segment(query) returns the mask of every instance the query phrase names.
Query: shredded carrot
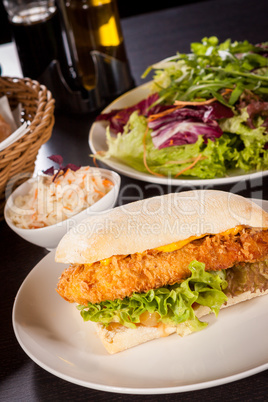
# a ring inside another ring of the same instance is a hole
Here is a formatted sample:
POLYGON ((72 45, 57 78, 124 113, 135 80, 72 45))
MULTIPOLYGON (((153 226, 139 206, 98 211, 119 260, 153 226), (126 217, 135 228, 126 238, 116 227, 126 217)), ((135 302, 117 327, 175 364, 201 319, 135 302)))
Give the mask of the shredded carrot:
POLYGON ((177 177, 186 171, 189 170, 196 165, 197 162, 202 158, 202 154, 199 154, 198 156, 193 163, 189 166, 183 169, 175 175, 175 179, 177 177))
POLYGON ((221 95, 223 96, 233 91, 234 90, 230 88, 226 88, 225 90, 221 95))
POLYGON ((180 108, 182 107, 180 106, 176 107, 173 108, 169 109, 168 109, 162 112, 155 114, 153 114, 148 117, 148 121, 150 122, 155 120, 159 118, 167 115, 180 108))
POLYGON ((110 181, 111 180, 106 179, 104 179, 102 183, 105 187, 109 187, 110 186, 114 184, 110 181))
POLYGON ((64 206, 64 208, 70 211, 72 211, 72 208, 68 207, 69 206, 64 206))
POLYGON ((99 164, 98 166, 95 155, 93 158, 93 162, 96 167, 99 168, 99 164))
POLYGON ((35 212, 33 213, 31 218, 33 219, 31 220, 36 220, 37 218, 37 213, 35 212))
POLYGON ((38 195, 38 188, 35 189, 34 199, 36 200, 38 195))
POLYGON ((148 117, 148 121, 150 122, 167 115, 178 109, 179 109, 185 106, 191 106, 206 105, 212 103, 218 99, 215 98, 210 99, 205 101, 194 101, 196 102, 190 101, 175 101, 174 103, 175 107, 156 114, 153 114, 148 117))
POLYGON ((210 99, 210 100, 202 102, 193 102, 179 101, 175 101, 174 105, 176 105, 174 108, 168 109, 162 112, 155 114, 153 114, 148 117, 148 121, 150 122, 158 119, 169 114, 178 109, 180 109, 187 105, 189 106, 193 106, 200 105, 209 104, 215 101, 217 99, 215 98, 210 99))
MULTIPOLYGON (((184 101, 176 100, 174 103, 174 105, 181 106, 181 107, 186 106, 192 106, 207 105, 212 103, 218 100, 215 97, 204 101, 184 101)), ((228 93, 232 92, 232 89, 228 88, 226 88, 224 92, 221 95, 223 96, 227 94, 228 93)))
POLYGON ((146 159, 146 136, 148 132, 148 125, 147 127, 144 134, 143 139, 143 160, 145 168, 149 171, 148 172, 152 174, 160 177, 164 177, 164 175, 160 174, 157 173, 153 171, 148 167, 146 159))
MULTIPOLYGON (((93 162, 96 167, 99 168, 99 164, 98 166, 96 159, 96 157, 94 154, 93 158, 93 162)), ((103 151, 98 151, 97 150, 96 155, 100 155, 106 153, 103 151)))
POLYGON ((174 105, 181 106, 179 107, 188 106, 192 106, 207 105, 212 103, 216 101, 218 99, 214 97, 214 98, 209 99, 205 101, 182 101, 178 100, 174 102, 174 105))
MULTIPOLYGON (((150 115, 148 119, 149 122, 153 121, 159 118, 167 115, 178 109, 182 108, 185 106, 194 106, 207 105, 217 101, 217 98, 213 97, 213 98, 203 101, 182 101, 178 100, 174 102, 175 107, 171 108, 159 113, 150 115)), ((232 92, 232 89, 228 88, 220 95, 224 96, 228 93, 232 92)))
POLYGON ((106 194, 101 191, 95 188, 94 191, 97 192, 97 193, 102 195, 103 196, 106 194))

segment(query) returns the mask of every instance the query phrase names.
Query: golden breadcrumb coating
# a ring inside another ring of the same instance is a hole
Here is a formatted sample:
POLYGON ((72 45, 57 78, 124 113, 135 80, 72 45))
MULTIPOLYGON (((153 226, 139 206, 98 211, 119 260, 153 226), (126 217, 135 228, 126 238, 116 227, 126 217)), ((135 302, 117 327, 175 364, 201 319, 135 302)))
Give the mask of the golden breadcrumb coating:
POLYGON ((240 262, 254 262, 268 259, 268 230, 249 228, 243 228, 238 234, 225 234, 209 235, 194 241, 175 251, 169 252, 163 252, 155 250, 148 250, 142 253, 123 256, 114 256, 106 262, 96 262, 92 264, 72 265, 63 272, 59 281, 57 291, 65 300, 85 305, 89 302, 96 303, 107 300, 113 300, 130 296, 135 292, 139 293, 178 282, 189 276, 190 272, 188 266, 194 260, 205 263, 206 271, 215 271, 229 268, 240 262))

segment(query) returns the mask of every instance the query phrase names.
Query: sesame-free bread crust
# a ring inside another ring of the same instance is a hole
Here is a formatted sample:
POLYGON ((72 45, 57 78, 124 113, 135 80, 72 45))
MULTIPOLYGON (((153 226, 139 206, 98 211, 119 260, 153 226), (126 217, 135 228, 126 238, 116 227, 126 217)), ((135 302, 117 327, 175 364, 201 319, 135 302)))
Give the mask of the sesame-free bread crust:
POLYGON ((268 227, 268 214, 257 205, 244 197, 226 192, 214 190, 195 190, 176 193, 150 198, 120 206, 109 211, 89 217, 73 228, 61 239, 56 251, 56 261, 64 263, 89 264, 108 258, 114 255, 124 255, 137 253, 186 239, 192 236, 200 236, 204 234, 215 234, 223 232, 238 225, 245 225, 253 227, 268 227))

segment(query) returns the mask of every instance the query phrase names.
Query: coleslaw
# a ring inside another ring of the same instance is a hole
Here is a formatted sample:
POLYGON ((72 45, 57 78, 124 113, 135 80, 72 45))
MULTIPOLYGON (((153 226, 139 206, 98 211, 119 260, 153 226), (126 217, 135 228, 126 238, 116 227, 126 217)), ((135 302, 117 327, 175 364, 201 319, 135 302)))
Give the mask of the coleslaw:
POLYGON ((25 195, 16 197, 9 214, 13 224, 20 228, 27 229, 35 229, 53 225, 69 218, 89 207, 106 195, 113 188, 113 184, 109 179, 101 177, 101 173, 87 166, 81 167, 75 171, 69 168, 64 173, 64 170, 55 171, 53 176, 46 174, 37 176, 32 185, 29 192, 25 195))

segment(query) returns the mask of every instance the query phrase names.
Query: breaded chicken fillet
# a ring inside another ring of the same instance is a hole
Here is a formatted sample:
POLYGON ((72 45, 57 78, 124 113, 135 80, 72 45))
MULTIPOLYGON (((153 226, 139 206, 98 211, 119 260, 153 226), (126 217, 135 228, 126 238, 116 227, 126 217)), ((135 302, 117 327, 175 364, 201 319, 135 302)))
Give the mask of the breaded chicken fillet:
POLYGON ((188 267, 191 261, 195 260, 205 263, 206 271, 217 271, 229 268, 239 263, 251 263, 268 259, 268 230, 257 229, 242 227, 237 234, 219 234, 205 237, 191 242, 180 249, 170 252, 166 252, 155 250, 148 250, 142 253, 114 256, 108 260, 99 261, 92 264, 74 264, 63 272, 58 284, 58 293, 67 301, 85 305, 89 302, 96 303, 107 300, 122 299, 131 295, 135 292, 140 293, 153 289, 179 282, 189 276, 190 272, 188 267))

